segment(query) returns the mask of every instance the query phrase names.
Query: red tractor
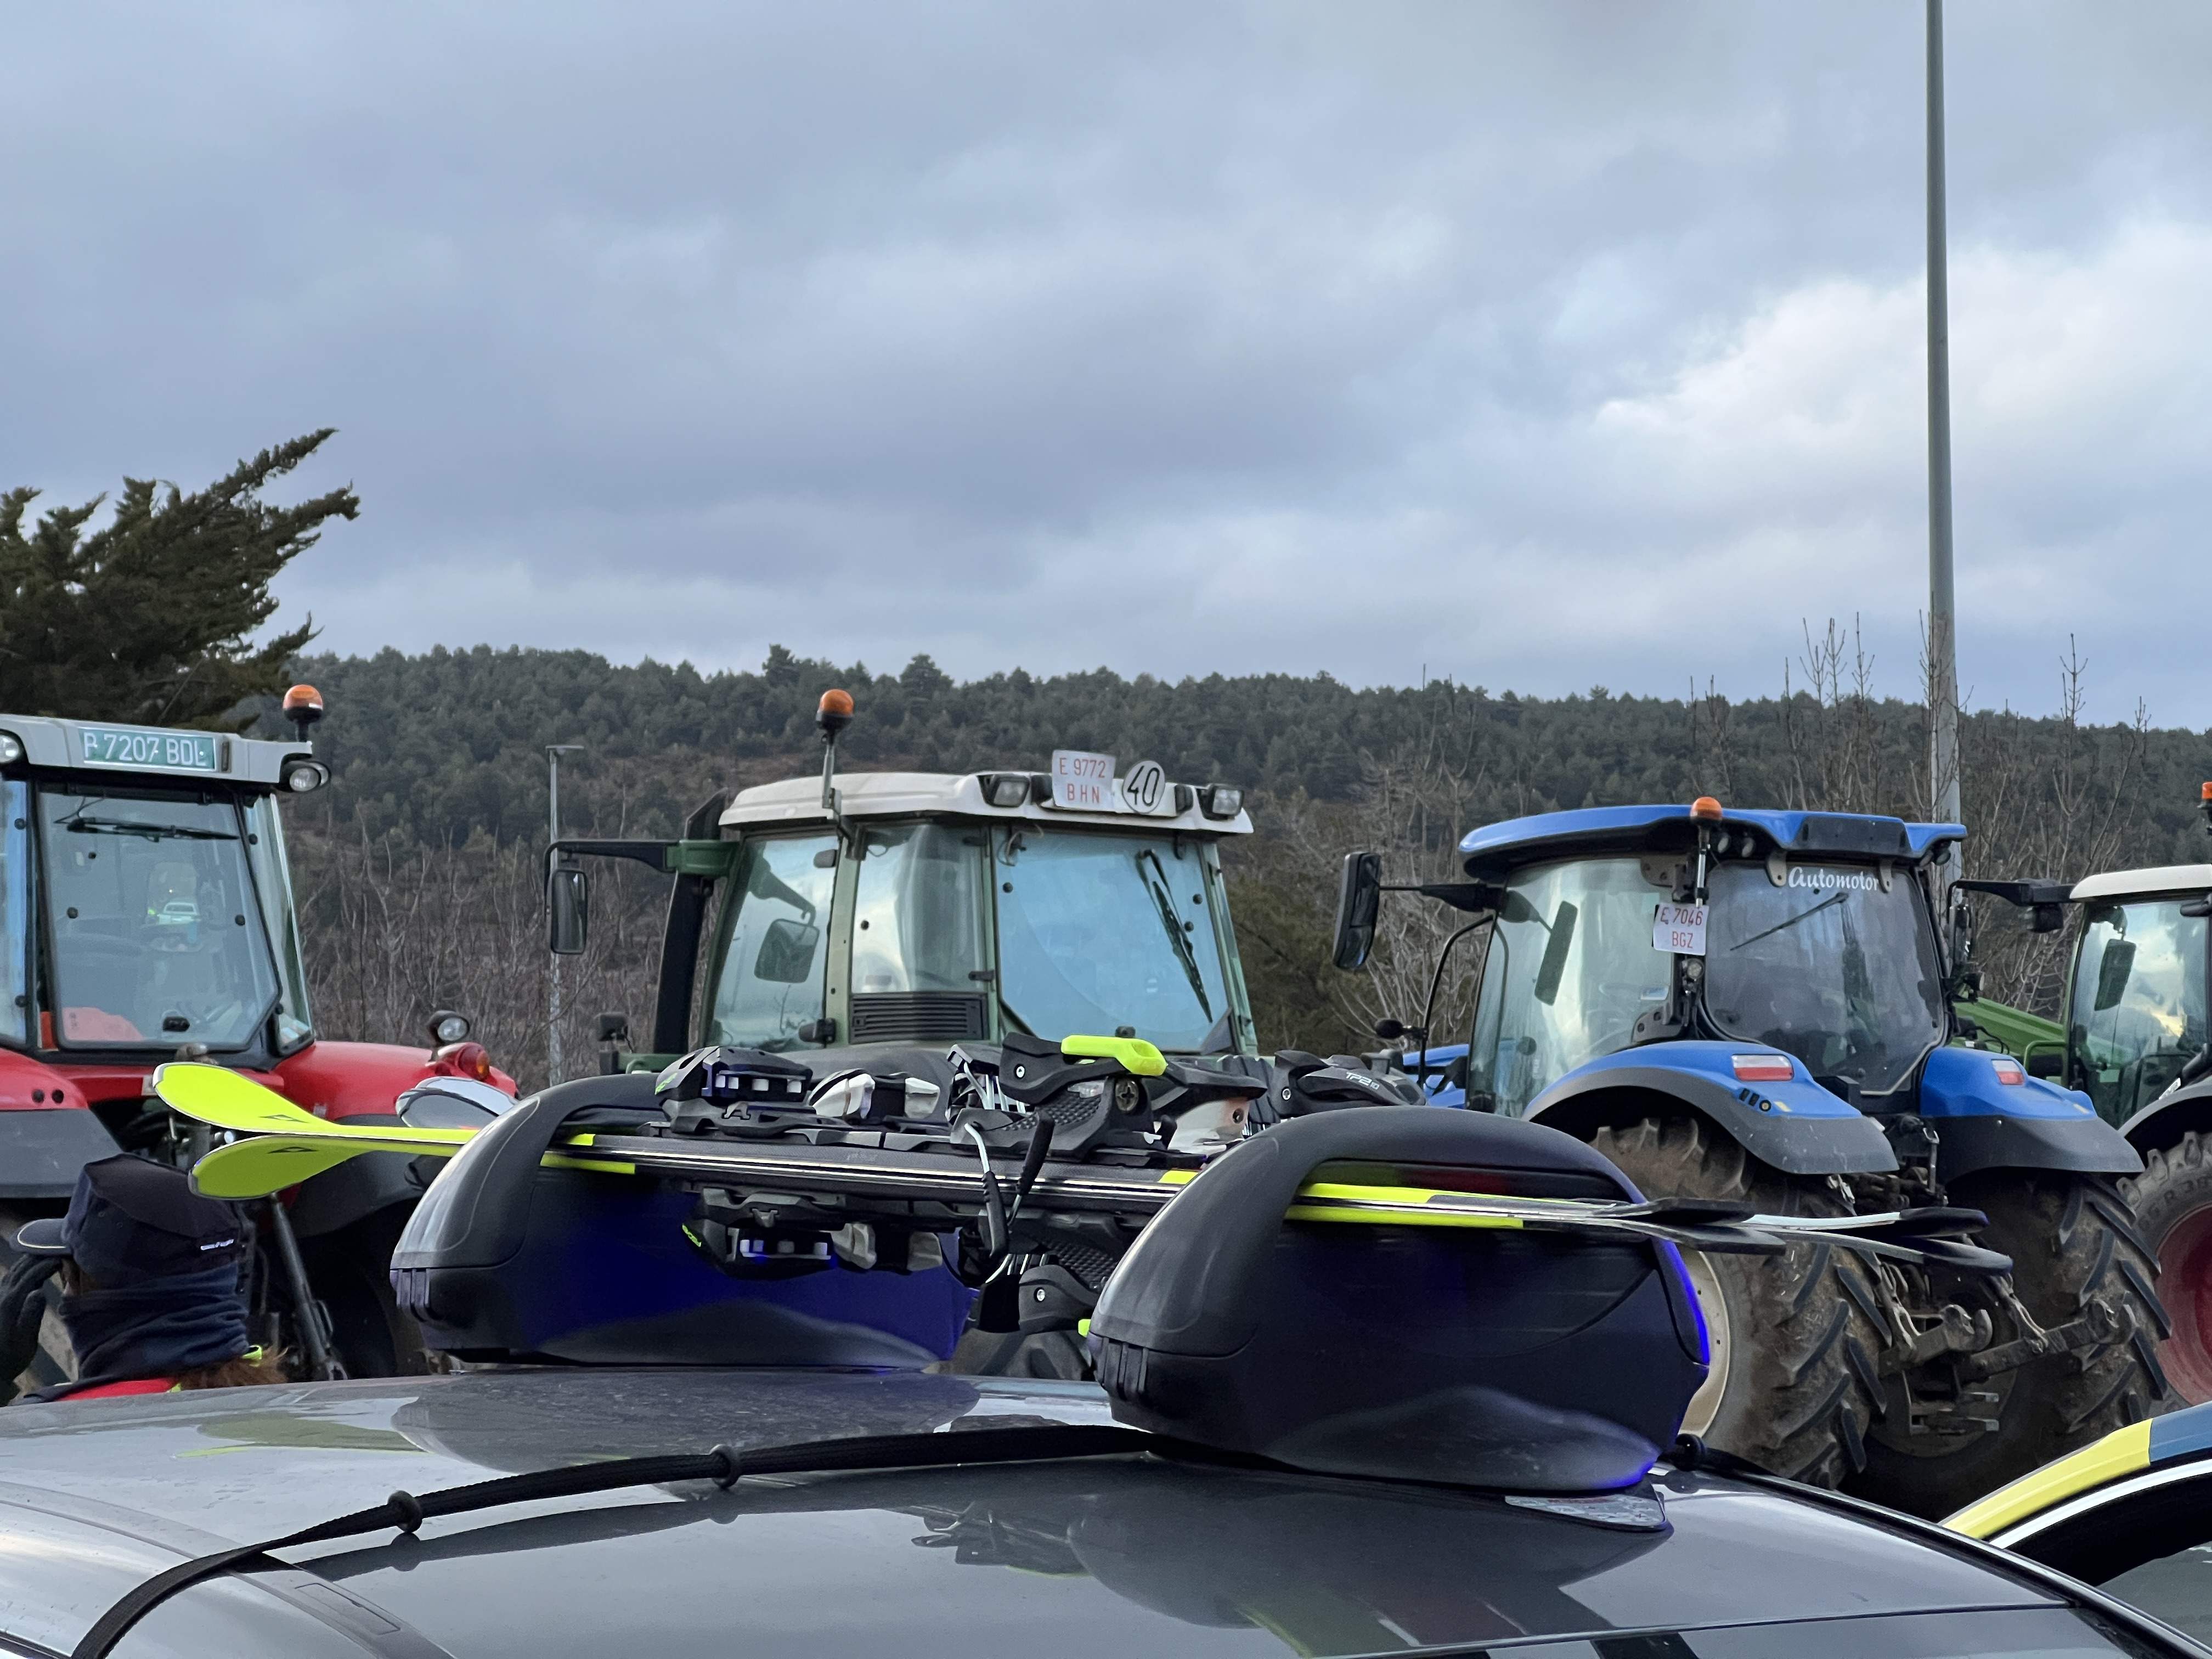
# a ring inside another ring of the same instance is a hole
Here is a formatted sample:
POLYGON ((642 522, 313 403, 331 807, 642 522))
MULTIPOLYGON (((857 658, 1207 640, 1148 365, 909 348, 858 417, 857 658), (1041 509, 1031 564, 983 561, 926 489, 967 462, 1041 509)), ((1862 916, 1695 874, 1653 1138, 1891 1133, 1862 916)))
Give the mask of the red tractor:
MULTIPOLYGON (((396 1097, 431 1076, 463 1076, 514 1093, 457 1012, 432 1017, 432 1048, 315 1039, 278 801, 329 782, 307 738, 322 700, 304 684, 283 699, 297 737, 289 742, 0 713, 0 1243, 26 1218, 64 1208, 82 1164, 122 1150, 171 1160, 191 1157, 208 1131, 184 1125, 149 1097, 149 1072, 165 1060, 199 1059, 232 1066, 329 1119, 395 1121, 396 1097)), ((260 1237, 247 1286, 258 1338, 304 1376, 396 1374, 421 1364, 420 1339, 392 1304, 386 1275, 391 1247, 425 1182, 406 1158, 359 1158, 260 1206, 260 1237)), ((59 1380, 71 1364, 56 1321, 47 1318, 31 1372, 41 1382, 59 1380)))

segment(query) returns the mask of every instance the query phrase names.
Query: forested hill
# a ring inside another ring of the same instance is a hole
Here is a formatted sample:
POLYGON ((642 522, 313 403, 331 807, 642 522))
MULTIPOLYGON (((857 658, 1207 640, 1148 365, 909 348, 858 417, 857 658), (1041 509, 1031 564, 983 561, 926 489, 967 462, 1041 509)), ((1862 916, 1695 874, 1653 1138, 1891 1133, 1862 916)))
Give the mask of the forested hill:
MULTIPOLYGON (((1381 850, 1395 878, 1449 877, 1453 842, 1470 826, 1526 811, 1717 794, 1729 803, 1927 815, 1925 711, 1843 690, 1834 672, 1814 673, 1815 692, 1743 702, 1589 694, 1541 700, 1450 684, 1356 690, 1319 674, 1160 681, 1100 672, 1044 678, 1018 672, 957 684, 922 656, 894 676, 801 659, 775 647, 759 672, 702 674, 685 665, 616 666, 583 652, 466 650, 307 659, 299 666, 327 698, 317 749, 334 766, 335 787, 289 807, 319 1019, 327 1032, 388 1039, 411 1035, 431 1007, 467 1008, 504 1063, 538 1082, 549 1067, 539 855, 546 836, 546 744, 584 744, 562 767, 562 826, 569 834, 666 835, 711 794, 817 768, 813 710, 823 689, 845 686, 859 709, 840 747, 846 768, 1041 769, 1056 745, 1157 760, 1178 781, 1235 782, 1252 790, 1257 834, 1227 850, 1232 908, 1263 1042, 1330 1050, 1367 1044, 1376 1018, 1415 1014, 1443 933, 1425 907, 1390 906, 1368 972, 1346 975, 1327 967, 1336 863, 1352 845, 1381 850)), ((2063 712, 2043 720, 1981 712, 1962 725, 1970 868, 1984 876, 2058 875, 2206 857, 2196 804, 2212 747, 2195 732, 2085 726, 2063 712)), ((604 1007, 641 1014, 653 980, 664 896, 660 880, 628 864, 595 873, 593 954, 568 969, 564 1052, 590 1055, 589 1015, 604 1007)), ((2055 1010, 2066 937, 1989 940, 1990 991, 2003 1000, 2055 1010)))
MULTIPOLYGON (((1422 688, 1352 689, 1322 673, 1161 681, 1102 671, 1043 678, 1020 671, 957 684, 922 655, 894 676, 799 658, 775 646, 760 672, 702 674, 688 665, 614 665, 588 653, 483 648, 302 661, 331 708, 316 741, 337 774, 325 821, 441 843, 484 831, 501 842, 544 835, 547 744, 585 744, 563 767, 564 817, 578 827, 665 832, 709 792, 812 769, 818 756, 811 715, 821 690, 839 684, 854 693, 860 715, 841 744, 847 765, 960 770, 997 765, 1041 768, 1055 745, 1158 760, 1177 780, 1233 781, 1272 795, 1348 803, 1371 787, 1378 765, 1449 773, 1465 806, 1484 816, 1717 793, 1736 803, 1925 812, 1923 714, 1915 704, 1812 695, 1741 702, 1589 694, 1542 700, 1437 682, 1422 688)), ((2194 805, 2212 746, 2196 732, 2090 727, 1984 712, 1966 720, 1967 815, 2020 812, 2069 773, 2121 806, 2127 846, 2147 855, 2194 850, 2194 805)))

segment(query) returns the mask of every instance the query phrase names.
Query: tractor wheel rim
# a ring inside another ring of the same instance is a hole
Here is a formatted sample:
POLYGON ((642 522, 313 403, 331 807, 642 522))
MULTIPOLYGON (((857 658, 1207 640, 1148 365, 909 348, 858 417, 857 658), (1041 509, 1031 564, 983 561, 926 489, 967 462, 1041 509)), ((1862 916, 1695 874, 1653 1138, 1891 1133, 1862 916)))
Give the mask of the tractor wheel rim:
POLYGON ((2172 1325, 2172 1334, 2160 1349, 2160 1358, 2169 1381, 2190 1405, 2212 1401, 2212 1206, 2204 1206, 2185 1215, 2158 1242, 2162 1293, 2172 1325))
POLYGON ((1682 1433, 1706 1437, 1718 1415, 1728 1389, 1728 1375, 1733 1346, 1728 1305, 1713 1266, 1705 1253, 1684 1249, 1680 1254, 1687 1277, 1695 1294, 1706 1331, 1709 1351, 1709 1375, 1689 1401, 1681 1425, 1682 1433))

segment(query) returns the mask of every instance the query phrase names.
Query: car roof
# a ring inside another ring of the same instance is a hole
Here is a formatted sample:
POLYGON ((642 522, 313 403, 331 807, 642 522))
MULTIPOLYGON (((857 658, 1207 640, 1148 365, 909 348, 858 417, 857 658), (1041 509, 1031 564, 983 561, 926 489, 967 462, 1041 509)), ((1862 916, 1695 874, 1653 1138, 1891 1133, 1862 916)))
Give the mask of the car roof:
POLYGON ((2008 1534, 2081 1496, 2154 1468, 2212 1457, 2212 1403, 2205 1403, 2123 1427, 2077 1450, 2038 1468, 1947 1518, 1943 1524, 1970 1537, 1991 1538, 2008 1534))
MULTIPOLYGON (((1464 836, 1458 849, 1468 873, 1478 874, 1554 857, 1617 849, 1627 852, 1679 844, 1692 811, 1688 803, 1583 808, 1531 815, 1479 827, 1464 836)), ((1943 843, 1963 840, 1966 832, 1961 824, 1915 823, 1882 816, 1725 808, 1721 823, 1756 828, 1785 853, 1843 858, 1921 857, 1943 843)))
MULTIPOLYGON (((420 1652, 425 1639, 458 1659, 526 1650, 549 1659, 623 1649, 649 1656, 882 1654, 1121 1659, 1132 1652, 1345 1655, 1665 1626, 2055 1604, 2056 1595, 2031 1576, 1810 1498, 1686 1472, 1656 1482, 1664 1528, 1601 1524, 1610 1507, 1137 1456, 746 1481, 727 1493, 702 1486, 540 1503, 431 1522, 412 1540, 385 1533, 284 1553, 306 1571, 234 1577, 185 1592, 148 1621, 148 1638, 196 1619, 199 1650, 239 1653, 420 1652), (361 1644, 243 1634, 276 1605, 296 1625, 318 1607, 361 1644)), ((420 1493, 508 1473, 651 1452, 783 1444, 829 1436, 1109 1419, 1104 1395, 1089 1384, 937 1374, 521 1370, 19 1407, 0 1413, 0 1526, 20 1543, 0 1558, 0 1632, 67 1651, 108 1600, 179 1558, 281 1534, 380 1502, 396 1487, 420 1493)))
POLYGON ((2200 896, 2212 890, 2212 863, 2149 867, 2100 873, 2082 879, 2073 887, 2070 898, 2076 901, 2134 897, 2163 894, 2200 896))

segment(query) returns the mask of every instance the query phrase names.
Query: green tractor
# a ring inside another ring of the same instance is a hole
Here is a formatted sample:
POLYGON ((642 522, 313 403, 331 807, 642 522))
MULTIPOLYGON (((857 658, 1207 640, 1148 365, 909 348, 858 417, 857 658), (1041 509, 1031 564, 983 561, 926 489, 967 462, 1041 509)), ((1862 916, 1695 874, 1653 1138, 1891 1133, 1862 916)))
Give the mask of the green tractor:
MULTIPOLYGON (((836 738, 852 715, 850 697, 836 690, 823 698, 823 771, 710 799, 672 841, 563 839, 549 850, 550 945, 562 955, 585 948, 589 905, 585 857, 631 859, 673 877, 649 1036, 633 1048, 626 1013, 600 1016, 605 1072, 655 1070, 708 1045, 762 1049, 803 1062, 817 1082, 860 1069, 950 1090, 969 1055, 994 1063, 1009 1037, 1115 1036, 1147 1041, 1194 1084, 1222 1071, 1291 1091, 1260 1111, 1300 1111, 1313 1091, 1390 1088, 1369 1073, 1356 1081, 1312 1055, 1286 1055, 1288 1073, 1260 1057, 1220 861, 1222 842, 1252 831, 1238 787, 1176 783, 1150 761, 1119 771, 1112 756, 1059 750, 1047 771, 836 773, 836 738)), ((962 1370, 1086 1376, 1089 1358, 1073 1330, 1023 1334, 1019 1316, 986 1295, 953 1363, 962 1370)), ((1243 1134, 1256 1088, 1217 1091, 1197 1086, 1177 1119, 1174 1147, 1200 1152, 1243 1134)))
MULTIPOLYGON (((2100 1115, 2118 1128, 2144 1161, 2143 1171, 2121 1182, 2148 1249, 2160 1263, 2160 1297, 2170 1319, 2158 1355, 2183 1402, 2212 1401, 2212 1020, 2208 1020, 2208 968, 2212 963, 2212 863, 2106 872, 2075 882, 1964 883, 2033 911, 2038 931, 2057 931, 2067 904, 2082 906, 2062 1022, 2055 1025, 1996 1005, 1975 1004, 1978 1023, 2020 1056, 2032 1073, 2086 1092, 2100 1115)), ((2212 819, 2212 784, 2205 785, 2204 808, 2212 819)))

